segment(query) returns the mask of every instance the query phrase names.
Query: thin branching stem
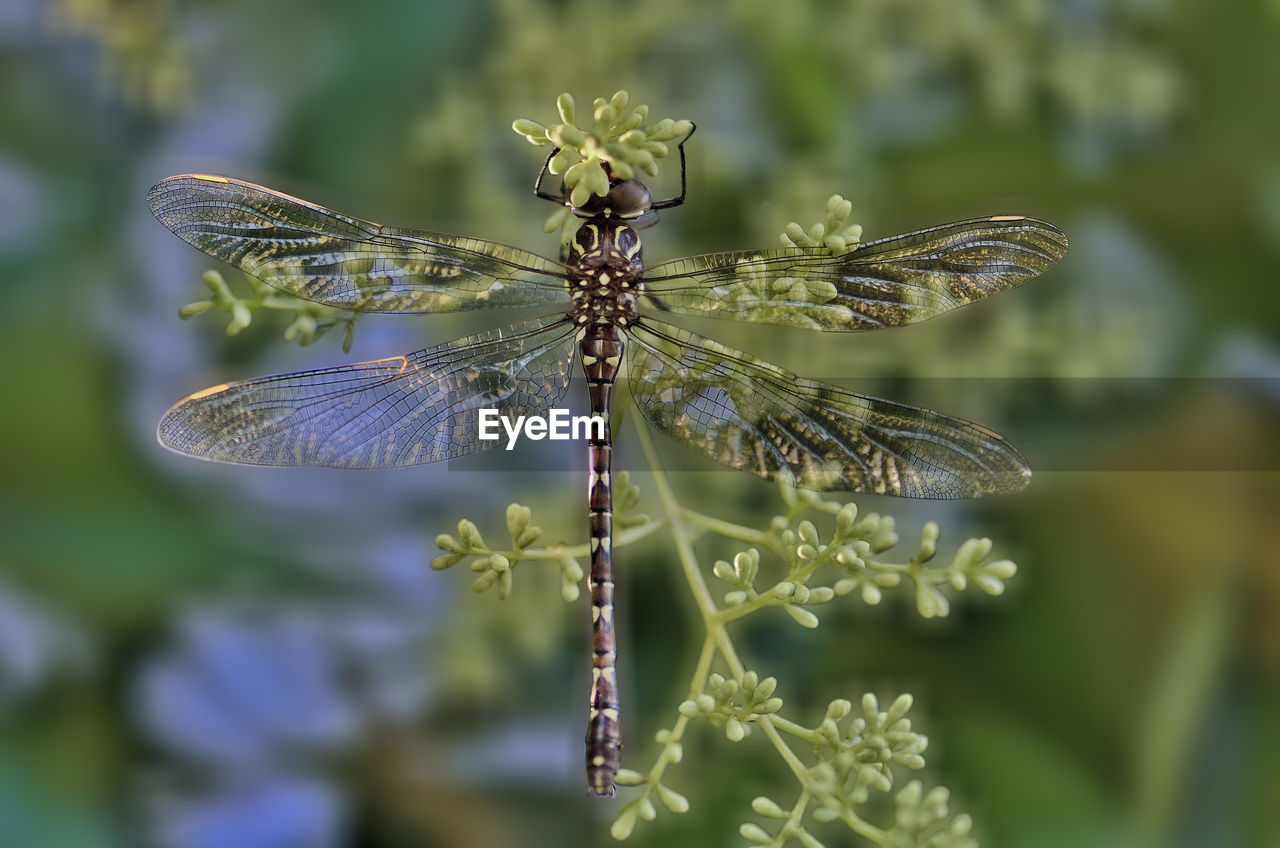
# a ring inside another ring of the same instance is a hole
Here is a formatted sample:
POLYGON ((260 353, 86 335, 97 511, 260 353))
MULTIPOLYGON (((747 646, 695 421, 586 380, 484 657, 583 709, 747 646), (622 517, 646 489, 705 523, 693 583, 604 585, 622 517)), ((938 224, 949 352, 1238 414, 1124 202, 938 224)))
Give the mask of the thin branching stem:
MULTIPOLYGON (((519 550, 486 549, 485 553, 501 555, 513 560, 538 561, 560 561, 566 558, 580 559, 590 555, 590 544, 559 545, 519 550)), ((616 547, 623 547, 636 542, 652 534, 665 525, 665 519, 654 519, 637 526, 628 528, 615 534, 614 543, 616 547)))
POLYGON ((681 517, 688 524, 725 537, 737 540, 749 545, 764 547, 772 551, 776 549, 776 542, 769 533, 702 514, 687 508, 682 508, 681 517))

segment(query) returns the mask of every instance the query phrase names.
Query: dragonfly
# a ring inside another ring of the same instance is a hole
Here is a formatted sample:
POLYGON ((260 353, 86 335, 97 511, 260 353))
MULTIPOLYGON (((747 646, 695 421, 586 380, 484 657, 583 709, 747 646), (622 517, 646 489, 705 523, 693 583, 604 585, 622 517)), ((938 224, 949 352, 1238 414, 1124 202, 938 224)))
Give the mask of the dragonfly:
POLYGON ((292 296, 355 313, 430 314, 509 307, 546 307, 548 314, 400 356, 217 385, 189 395, 163 415, 157 437, 166 448, 201 459, 252 465, 386 469, 457 459, 497 444, 481 438, 480 411, 494 410, 511 419, 545 413, 561 400, 580 360, 593 414, 605 422, 589 434, 587 487, 593 660, 586 752, 588 790, 612 797, 622 749, 613 608, 611 416, 615 383, 624 371, 635 406, 648 424, 725 465, 813 490, 863 492, 919 498, 964 498, 1016 492, 1028 483, 1031 471, 1022 455, 996 432, 976 423, 816 382, 670 324, 667 315, 707 316, 831 332, 859 331, 919 322, 1017 285, 1052 267, 1068 250, 1064 233, 1050 223, 1017 214, 964 220, 863 244, 839 256, 821 247, 713 253, 645 267, 638 230, 686 200, 685 149, 691 131, 680 143, 680 194, 659 201, 641 180, 610 177, 607 193, 575 206, 568 194, 543 189, 550 156, 533 184, 536 196, 568 207, 580 222, 560 262, 493 241, 380 225, 231 177, 191 174, 163 178, 148 194, 148 206, 162 224, 191 245, 292 296))

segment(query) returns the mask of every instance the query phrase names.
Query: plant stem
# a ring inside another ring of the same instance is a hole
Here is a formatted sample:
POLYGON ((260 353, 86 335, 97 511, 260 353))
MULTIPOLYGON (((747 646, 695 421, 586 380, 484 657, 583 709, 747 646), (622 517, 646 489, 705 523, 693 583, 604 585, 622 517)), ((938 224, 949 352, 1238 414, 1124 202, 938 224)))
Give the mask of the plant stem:
POLYGON ((701 528, 713 533, 740 541, 746 544, 759 546, 774 550, 775 544, 770 534, 756 529, 728 522, 685 508, 682 512, 682 516, 687 523, 701 528))
MULTIPOLYGON (((712 644, 720 654, 735 679, 741 680, 745 673, 745 667, 737 655, 725 625, 727 620, 717 608, 698 565, 685 523, 691 512, 682 508, 674 494, 647 429, 637 426, 640 442, 653 475, 655 488, 662 503, 677 555, 707 632, 706 639, 690 689, 692 697, 702 692, 710 666, 712 644)), ((770 741, 801 784, 805 792, 811 794, 814 788, 808 769, 782 737, 771 716, 761 715, 756 717, 755 723, 770 741)), ((883 844, 887 835, 884 831, 868 823, 849 810, 841 818, 855 832, 876 843, 883 844)), ((779 721, 784 730, 805 737, 810 731, 788 721, 779 721)), ((682 715, 673 728, 673 737, 682 732, 687 721, 682 715)))

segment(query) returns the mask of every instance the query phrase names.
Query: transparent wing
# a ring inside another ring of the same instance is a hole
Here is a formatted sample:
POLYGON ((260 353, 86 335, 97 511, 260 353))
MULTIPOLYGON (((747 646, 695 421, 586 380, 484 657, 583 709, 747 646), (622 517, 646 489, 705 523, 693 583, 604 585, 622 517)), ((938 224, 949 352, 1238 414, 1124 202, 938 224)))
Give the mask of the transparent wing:
POLYGON ((366 469, 411 466, 460 457, 498 444, 479 438, 479 409, 494 408, 505 416, 530 415, 554 406, 568 384, 575 343, 573 326, 563 317, 536 320, 467 337, 401 357, 224 384, 193 394, 170 409, 159 424, 158 441, 172 450, 204 459, 243 464, 283 466, 322 466, 366 469))
POLYGON ((796 485, 815 490, 862 491, 918 498, 957 498, 1008 493, 1024 488, 1031 473, 1022 456, 999 435, 980 425, 926 410, 859 395, 801 378, 736 350, 645 319, 629 331, 629 386, 640 412, 652 425, 729 466, 770 479, 788 475, 796 485))
POLYGON ((180 175, 161 180, 148 194, 148 205, 158 220, 172 232, 207 254, 231 264, 281 291, 312 301, 352 311, 409 313, 448 312, 487 307, 506 307, 568 303, 563 266, 523 250, 491 242, 422 231, 387 227, 347 216, 252 183, 211 175, 180 175))
POLYGON ((1016 285, 1045 271, 1067 253, 1067 237, 1053 224, 1022 216, 1001 216, 957 222, 865 244, 844 255, 834 256, 823 249, 800 248, 714 254, 672 261, 646 270, 645 289, 673 312, 729 317, 749 321, 831 331, 851 331, 918 322, 1016 285))

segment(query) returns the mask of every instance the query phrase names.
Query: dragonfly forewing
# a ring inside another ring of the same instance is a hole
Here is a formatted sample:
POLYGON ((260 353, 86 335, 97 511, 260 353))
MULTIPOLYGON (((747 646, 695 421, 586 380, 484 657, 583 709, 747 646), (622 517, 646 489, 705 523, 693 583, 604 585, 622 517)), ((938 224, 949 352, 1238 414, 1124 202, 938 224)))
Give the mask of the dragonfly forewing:
POLYGON ((562 317, 540 319, 482 333, 403 356, 331 368, 261 378, 217 386, 189 396, 167 412, 159 425, 158 438, 169 449, 200 458, 232 463, 277 466, 321 466, 368 469, 410 466, 457 458, 498 444, 479 438, 479 409, 493 408, 509 418, 540 413, 558 402, 569 383, 576 341, 573 326, 562 317))
POLYGON ((829 331, 854 331, 919 322, 1017 285, 1045 271, 1065 255, 1068 240, 1053 224, 1023 216, 999 216, 957 222, 865 244, 846 254, 833 256, 823 248, 797 248, 712 254, 668 262, 647 270, 645 289, 671 311, 829 331))
POLYGON ((1016 492, 1028 484, 1031 472, 1021 454, 1000 436, 983 426, 935 412, 856 394, 800 377, 741 352, 647 318, 631 330, 629 385, 639 411, 652 425, 725 465, 771 479, 785 478, 802 487, 819 491, 836 490, 925 498, 959 498, 1016 492))
POLYGON ((489 241, 385 226, 343 215, 312 203, 244 181, 212 175, 181 175, 160 180, 148 194, 148 206, 161 223, 193 246, 288 294, 349 311, 406 313, 451 312, 487 307, 518 307, 568 303, 564 266, 526 251, 489 241))

